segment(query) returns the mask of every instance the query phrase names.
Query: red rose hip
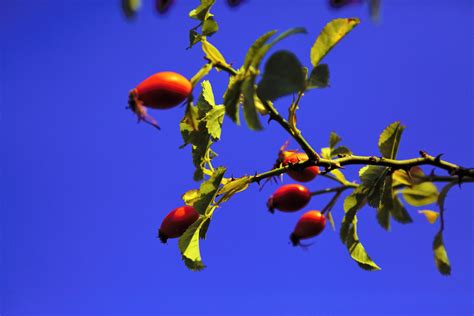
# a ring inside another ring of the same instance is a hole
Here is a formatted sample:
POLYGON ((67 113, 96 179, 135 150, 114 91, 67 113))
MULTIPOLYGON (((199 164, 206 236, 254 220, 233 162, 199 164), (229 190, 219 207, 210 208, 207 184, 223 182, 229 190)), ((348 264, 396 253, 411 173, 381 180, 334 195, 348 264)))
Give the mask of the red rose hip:
POLYGON ((293 232, 290 236, 290 240, 294 246, 298 246, 301 239, 307 239, 319 235, 324 229, 326 224, 326 220, 324 214, 316 210, 312 210, 307 212, 302 215, 297 223, 293 232))
POLYGON ((194 207, 190 206, 182 206, 172 210, 163 220, 159 229, 158 236, 160 240, 164 243, 166 243, 167 239, 180 237, 187 229, 190 226, 199 218, 199 214, 194 207))
MULTIPOLYGON (((299 170, 290 170, 286 173, 293 179, 300 182, 308 182, 314 179, 320 172, 320 171, 318 166, 312 166, 299 170)), ((294 164, 308 160, 307 154, 302 152, 292 152, 294 153, 288 152, 290 153, 283 153, 283 158, 282 165, 294 164)))
POLYGON ((292 212, 297 211, 301 209, 308 204, 311 198, 311 194, 309 190, 304 186, 299 184, 287 184, 289 185, 284 185, 277 189, 270 197, 267 204, 269 211, 273 213, 275 209, 285 212, 292 212))
POLYGON ((192 85, 188 79, 177 73, 173 72, 159 72, 149 77, 142 82, 134 89, 129 93, 129 108, 138 116, 139 120, 142 120, 158 128, 159 128, 155 120, 147 115, 145 107, 156 109, 168 109, 178 105, 188 98, 192 91, 192 85))

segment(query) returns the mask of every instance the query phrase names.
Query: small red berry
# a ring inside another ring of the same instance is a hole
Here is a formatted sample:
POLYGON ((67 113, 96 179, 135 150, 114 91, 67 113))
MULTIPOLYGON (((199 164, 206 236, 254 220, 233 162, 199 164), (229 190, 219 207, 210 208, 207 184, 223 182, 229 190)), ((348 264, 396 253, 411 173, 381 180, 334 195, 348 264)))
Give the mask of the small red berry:
POLYGON ((159 229, 158 236, 160 240, 164 243, 166 243, 167 239, 180 237, 186 230, 190 226, 199 218, 199 214, 194 207, 190 206, 182 206, 172 210, 163 220, 159 229))
POLYGON ((318 235, 324 230, 326 223, 325 215, 318 211, 313 210, 307 212, 302 215, 297 223, 295 228, 293 232, 290 236, 291 241, 294 246, 299 245, 300 239, 307 239, 318 235))
POLYGON ((139 120, 142 120, 158 128, 159 128, 155 120, 147 115, 145 107, 156 109, 168 109, 178 105, 188 98, 192 91, 192 85, 188 79, 177 73, 173 72, 159 72, 146 79, 130 92, 129 97, 129 108, 138 116, 139 120))
MULTIPOLYGON (((288 171, 287 174, 293 179, 300 182, 308 182, 314 179, 320 172, 319 167, 317 166, 310 166, 301 170, 297 170, 293 169, 288 171)), ((308 160, 307 154, 302 152, 294 152, 290 154, 283 153, 283 157, 282 165, 294 164, 308 160)))
POLYGON ((270 197, 267 203, 270 213, 277 209, 284 212, 292 212, 300 210, 308 204, 311 198, 311 194, 309 190, 304 186, 299 184, 287 184, 289 185, 284 185, 277 189, 270 197))

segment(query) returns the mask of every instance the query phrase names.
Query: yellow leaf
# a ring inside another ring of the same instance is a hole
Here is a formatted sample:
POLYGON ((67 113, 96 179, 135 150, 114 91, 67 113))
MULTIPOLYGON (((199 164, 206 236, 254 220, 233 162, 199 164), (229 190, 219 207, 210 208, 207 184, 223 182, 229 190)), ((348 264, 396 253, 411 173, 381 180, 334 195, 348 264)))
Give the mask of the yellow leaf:
POLYGON ((439 213, 435 211, 427 210, 421 210, 417 213, 424 214, 426 218, 430 224, 434 224, 438 218, 439 217, 439 213))

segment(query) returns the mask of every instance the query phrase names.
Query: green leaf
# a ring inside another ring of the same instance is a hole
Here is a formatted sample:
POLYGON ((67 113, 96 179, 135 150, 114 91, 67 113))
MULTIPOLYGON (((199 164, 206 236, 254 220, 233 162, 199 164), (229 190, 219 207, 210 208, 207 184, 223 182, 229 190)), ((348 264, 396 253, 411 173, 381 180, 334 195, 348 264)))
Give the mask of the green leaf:
POLYGON ((331 132, 329 142, 329 147, 332 149, 343 139, 334 132, 331 132))
POLYGON ((235 179, 233 179, 225 184, 219 189, 218 194, 220 198, 219 200, 219 204, 221 204, 227 201, 235 194, 243 191, 247 189, 250 183, 251 179, 250 177, 246 176, 243 177, 235 179))
POLYGON ((448 193, 450 189, 456 185, 456 181, 453 181, 444 186, 440 193, 438 197, 437 203, 442 213, 444 213, 445 209, 444 204, 445 206, 445 200, 448 193))
MULTIPOLYGON (((254 69, 258 69, 261 61, 268 51, 271 48, 277 43, 282 40, 288 37, 289 36, 296 34, 302 34, 307 32, 304 28, 292 28, 282 33, 270 42, 268 44, 262 45, 261 46, 257 51, 257 48, 251 60, 251 65, 254 69)), ((268 33, 260 38, 264 38, 268 33)), ((258 42, 257 46, 261 44, 259 43, 258 42)))
POLYGON ((226 115, 230 117, 232 121, 238 125, 240 125, 239 108, 241 93, 241 89, 245 78, 240 69, 236 76, 230 77, 228 87, 224 95, 224 103, 226 115))
POLYGON ((183 260, 188 268, 194 271, 199 271, 205 268, 201 258, 199 243, 200 236, 200 232, 204 224, 207 220, 206 216, 201 216, 198 220, 191 225, 179 239, 178 244, 183 260))
POLYGON ((357 25, 360 23, 360 20, 356 18, 341 18, 339 19, 335 19, 330 22, 325 26, 313 45, 312 47, 310 56, 312 65, 316 67, 328 52, 346 35, 357 25))
POLYGON ((379 149, 383 157, 391 159, 395 159, 397 154, 398 149, 400 142, 401 136, 405 127, 397 121, 391 124, 381 133, 378 144, 379 149))
POLYGON ((331 148, 329 147, 323 147, 325 148, 321 148, 321 156, 325 159, 331 159, 332 155, 331 148))
POLYGON ((446 249, 444 245, 442 233, 441 229, 436 235, 433 242, 433 249, 435 261, 436 266, 440 273, 447 276, 451 274, 451 268, 449 260, 446 249))
POLYGON ((343 155, 341 156, 352 155, 352 153, 347 147, 343 146, 339 146, 332 151, 332 155, 333 157, 336 156, 343 155))
POLYGON ((308 80, 307 88, 325 88, 329 86, 329 68, 327 64, 320 64, 313 68, 313 69, 308 80))
POLYGON ((381 202, 383 189, 384 185, 384 180, 388 173, 388 168, 380 166, 374 166, 370 165, 364 167, 360 169, 359 174, 362 184, 362 185, 368 189, 368 201, 369 205, 375 208, 378 208, 381 202))
POLYGON ((217 32, 219 28, 217 23, 214 18, 210 17, 203 22, 202 29, 202 35, 206 36, 210 36, 217 32))
POLYGON ((393 196, 394 196, 392 188, 392 176, 386 176, 383 181, 382 191, 379 203, 377 207, 377 219, 379 224, 386 230, 390 230, 390 217, 391 211, 394 207, 393 196))
POLYGON ((211 63, 207 63, 192 77, 190 81, 193 87, 212 70, 212 65, 211 63))
POLYGON ((393 185, 396 186, 400 185, 411 186, 414 184, 413 180, 409 174, 404 170, 400 169, 399 169, 392 173, 393 181, 393 185))
POLYGON ((367 189, 362 186, 358 186, 351 194, 346 197, 344 201, 343 206, 345 213, 345 215, 342 221, 340 231, 340 237, 344 244, 348 237, 350 227, 355 217, 357 212, 366 204, 367 200, 367 189))
POLYGON ((412 187, 406 187, 401 191, 404 198, 407 203, 413 206, 422 206, 430 204, 437 202, 439 194, 437 189, 435 185, 431 182, 424 182, 422 183, 413 185, 412 187))
POLYGON ((355 217, 350 228, 347 240, 346 241, 346 245, 352 258, 356 261, 359 266, 365 270, 371 271, 378 270, 382 270, 371 258, 366 251, 364 247, 360 241, 357 234, 357 217, 355 217))
POLYGON ((219 105, 214 107, 209 111, 205 114, 206 127, 210 136, 215 140, 219 140, 221 135, 222 126, 225 112, 225 108, 223 105, 219 105))
POLYGON ((244 80, 241 89, 244 97, 243 101, 244 117, 246 121, 248 127, 252 130, 261 130, 262 128, 257 110, 255 103, 255 94, 256 94, 254 82, 255 82, 255 77, 253 76, 244 80))
POLYGON ((406 209, 403 205, 399 198, 394 194, 393 199, 393 206, 391 210, 390 211, 391 216, 398 222, 404 224, 410 223, 414 221, 412 219, 411 217, 406 209))
POLYGON ((186 110, 185 115, 180 122, 180 130, 184 143, 180 148, 182 148, 188 144, 192 143, 198 129, 199 121, 198 111, 197 107, 192 105, 193 104, 188 104, 186 110))
POLYGON ((266 63, 263 77, 258 86, 257 93, 260 99, 265 100, 274 100, 280 97, 303 90, 305 85, 305 81, 304 74, 302 70, 302 65, 294 54, 288 51, 278 51, 272 55, 266 63))
MULTIPOLYGON (((228 64, 223 56, 217 48, 210 43, 205 39, 204 38, 201 40, 202 46, 202 48, 205 54, 207 59, 215 66, 217 65, 226 67, 230 67, 230 65, 228 64)), ((215 68, 219 71, 221 69, 217 68, 215 68)))
POLYGON ((330 172, 336 179, 337 180, 342 184, 344 184, 348 183, 348 181, 342 172, 338 169, 333 169, 335 170, 331 170, 330 172))
POLYGON ((192 10, 189 14, 190 17, 198 20, 203 21, 212 16, 209 12, 212 6, 215 2, 215 0, 201 0, 201 4, 196 8, 192 10))
POLYGON ((197 32, 193 29, 189 31, 189 38, 190 44, 188 48, 186 49, 188 49, 192 48, 195 44, 201 41, 203 37, 202 36, 202 35, 197 32))
POLYGON ((257 53, 263 46, 268 40, 268 39, 276 33, 276 29, 263 35, 254 42, 247 52, 244 63, 243 68, 243 69, 248 70, 253 61, 257 53))
POLYGON ((376 270, 380 270, 380 267, 372 260, 359 240, 357 233, 357 220, 356 213, 365 205, 367 197, 367 189, 359 185, 344 201, 344 207, 345 215, 341 224, 340 231, 340 235, 341 239, 348 249, 351 256, 358 264, 362 268, 369 271, 376 270))
POLYGON ((200 214, 204 215, 208 211, 209 207, 214 200, 224 175, 226 168, 220 167, 214 171, 212 175, 208 180, 203 182, 200 186, 199 193, 199 197, 194 200, 193 206, 200 214))
POLYGON ((125 13, 126 18, 131 19, 135 18, 136 14, 140 8, 141 6, 141 0, 122 0, 122 8, 124 15, 125 13))

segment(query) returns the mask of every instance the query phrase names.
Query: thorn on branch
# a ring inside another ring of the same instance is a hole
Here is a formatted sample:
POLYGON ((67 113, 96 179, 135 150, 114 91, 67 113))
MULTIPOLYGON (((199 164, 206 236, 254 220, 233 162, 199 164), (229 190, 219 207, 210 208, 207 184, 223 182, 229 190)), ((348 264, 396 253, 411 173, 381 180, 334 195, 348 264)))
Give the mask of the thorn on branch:
POLYGON ((374 162, 378 161, 377 160, 377 157, 373 156, 370 156, 369 159, 369 161, 374 162))
POLYGON ((434 160, 436 163, 440 163, 441 161, 441 156, 445 154, 442 153, 438 155, 437 155, 434 160))
POLYGON ((419 153, 421 157, 426 158, 428 157, 428 155, 425 151, 421 150, 420 149, 419 153))

